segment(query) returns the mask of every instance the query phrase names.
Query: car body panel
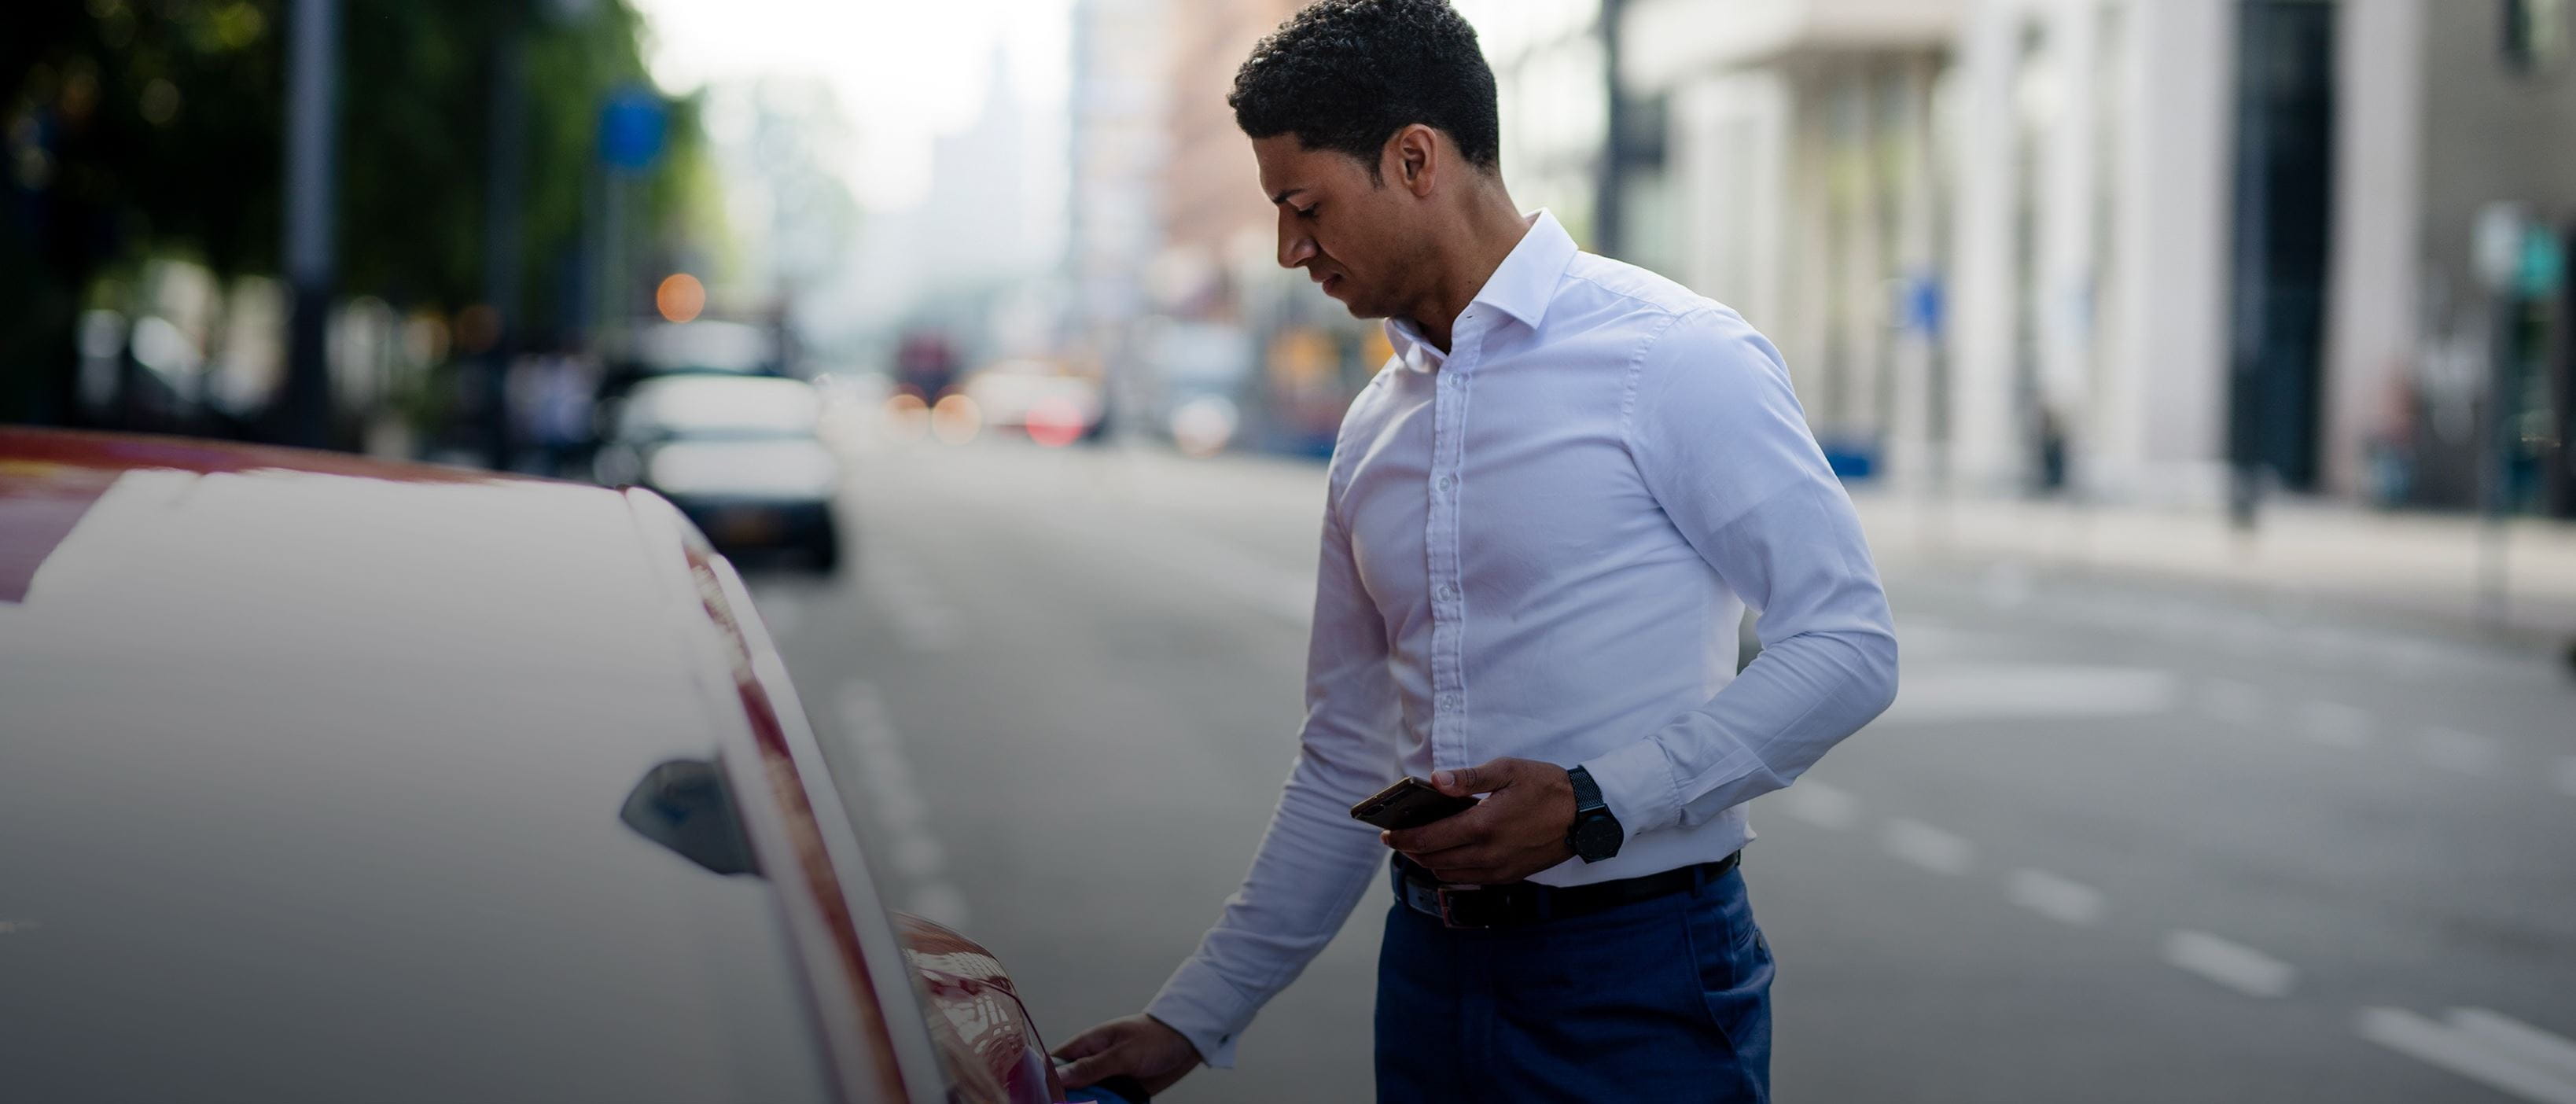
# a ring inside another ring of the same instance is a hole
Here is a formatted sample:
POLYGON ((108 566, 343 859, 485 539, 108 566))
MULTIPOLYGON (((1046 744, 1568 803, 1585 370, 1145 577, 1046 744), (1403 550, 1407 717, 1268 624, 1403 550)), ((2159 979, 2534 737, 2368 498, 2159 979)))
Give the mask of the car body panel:
POLYGON ((13 1088, 46 1099, 370 1099, 947 1099, 912 967, 880 902, 811 730, 738 577, 668 505, 647 494, 282 449, 0 428, 0 934, 0 1062, 13 1088), (720 762, 764 877, 713 873, 621 824, 629 789, 658 766, 691 758, 720 762))

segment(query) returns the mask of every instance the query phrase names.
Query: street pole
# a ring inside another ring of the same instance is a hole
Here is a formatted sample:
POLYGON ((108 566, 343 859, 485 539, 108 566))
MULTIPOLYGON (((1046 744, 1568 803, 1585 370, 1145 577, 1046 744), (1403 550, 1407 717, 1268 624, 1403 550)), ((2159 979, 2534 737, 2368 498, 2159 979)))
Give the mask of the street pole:
POLYGON ((339 0, 293 0, 290 40, 283 258, 291 296, 289 344, 280 435, 287 443, 321 448, 331 443, 331 385, 327 355, 327 323, 334 280, 335 148, 339 0))
POLYGON ((1598 33, 1602 44, 1605 103, 1604 136, 1595 201, 1593 245, 1604 255, 1617 256, 1622 252, 1624 231, 1624 196, 1629 162, 1630 106, 1622 88, 1619 30, 1625 0, 1600 0, 1598 33))
POLYGON ((493 46, 484 255, 485 300, 493 312, 494 330, 485 368, 483 406, 489 467, 508 471, 515 457, 507 379, 520 330, 519 308, 521 268, 521 200, 524 157, 525 77, 524 55, 525 31, 515 26, 503 30, 493 46))
POLYGON ((2472 266, 2487 289, 2490 315, 2487 382, 2477 427, 2477 465, 2481 517, 2477 552, 2476 585, 2480 618, 2492 628, 2504 628, 2509 615, 2506 513, 2510 473, 2510 386, 2517 349, 2518 286, 2528 215, 2513 203, 2495 202, 2480 209, 2473 227, 2472 266))

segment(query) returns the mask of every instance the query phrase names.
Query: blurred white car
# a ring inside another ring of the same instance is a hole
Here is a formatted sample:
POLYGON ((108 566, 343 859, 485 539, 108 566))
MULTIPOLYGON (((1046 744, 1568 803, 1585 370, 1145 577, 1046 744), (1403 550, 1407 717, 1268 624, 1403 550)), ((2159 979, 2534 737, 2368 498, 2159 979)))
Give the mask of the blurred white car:
POLYGON ((819 438, 822 396, 808 383, 784 378, 693 375, 650 379, 640 383, 619 407, 613 431, 593 469, 599 483, 649 487, 679 507, 720 550, 801 549, 823 571, 836 569, 840 554, 834 503, 840 484, 840 460, 819 438))
POLYGON ((1090 378, 1065 373, 1045 361, 1007 360, 983 368, 968 379, 962 390, 986 427, 1021 431, 1040 444, 1058 446, 1072 443, 1090 432, 1100 421, 1103 401, 1098 383, 1090 378))

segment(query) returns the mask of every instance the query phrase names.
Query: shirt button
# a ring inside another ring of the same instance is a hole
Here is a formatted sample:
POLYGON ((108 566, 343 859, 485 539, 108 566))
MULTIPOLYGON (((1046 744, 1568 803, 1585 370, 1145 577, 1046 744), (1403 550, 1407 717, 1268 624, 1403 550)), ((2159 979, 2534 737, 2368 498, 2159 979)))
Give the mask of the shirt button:
POLYGON ((1454 486, 1454 477, 1445 475, 1438 480, 1438 487, 1443 491, 1451 490, 1454 486))
POLYGON ((1445 696, 1440 699, 1440 708, 1453 711, 1458 708, 1458 698, 1453 695, 1445 696))
POLYGON ((1443 585, 1439 591, 1439 597, 1448 600, 1455 600, 1459 594, 1458 588, 1454 585, 1443 585))

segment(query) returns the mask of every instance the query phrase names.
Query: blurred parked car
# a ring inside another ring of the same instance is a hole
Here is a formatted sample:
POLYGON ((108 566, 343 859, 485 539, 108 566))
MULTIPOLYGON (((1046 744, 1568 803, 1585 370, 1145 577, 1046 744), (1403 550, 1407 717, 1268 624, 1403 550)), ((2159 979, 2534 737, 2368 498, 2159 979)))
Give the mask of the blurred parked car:
POLYGON ((675 509, 653 494, 232 444, 0 429, 0 979, 0 1097, 32 1101, 467 1101, 1041 1102, 1065 1099, 1033 1025, 999 962, 966 937, 885 910, 849 813, 866 789, 828 763, 741 580, 675 509))
POLYGON ((615 360, 602 383, 602 398, 616 398, 648 379, 674 375, 785 376, 789 375, 775 332, 762 326, 721 320, 701 319, 683 323, 650 323, 636 329, 628 354, 615 360))
POLYGON ((796 379, 682 376, 645 381, 625 398, 594 466, 594 477, 604 485, 644 485, 672 501, 720 548, 732 553, 750 549, 800 550, 825 572, 836 568, 840 555, 833 500, 839 488, 839 460, 819 438, 822 398, 812 386, 796 379))
POLYGON ((1090 378, 1064 373, 1048 362, 1032 360, 1008 360, 989 365, 968 378, 963 390, 987 427, 1024 433, 1038 443, 1053 446, 1066 445, 1089 434, 1101 418, 1102 402, 1100 385, 1090 378))

